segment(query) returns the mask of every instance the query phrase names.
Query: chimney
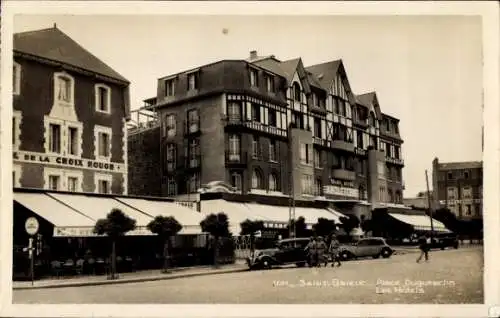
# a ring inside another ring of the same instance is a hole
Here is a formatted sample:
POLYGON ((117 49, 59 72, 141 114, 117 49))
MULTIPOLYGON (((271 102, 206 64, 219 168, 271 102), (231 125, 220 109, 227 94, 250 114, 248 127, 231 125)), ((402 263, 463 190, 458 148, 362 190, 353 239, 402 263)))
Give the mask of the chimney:
POLYGON ((53 25, 54 30, 55 29, 57 28, 57 24, 55 22, 53 25))
POLYGON ((250 60, 252 60, 257 59, 258 55, 257 56, 257 52, 256 50, 252 50, 251 52, 250 50, 250 60))

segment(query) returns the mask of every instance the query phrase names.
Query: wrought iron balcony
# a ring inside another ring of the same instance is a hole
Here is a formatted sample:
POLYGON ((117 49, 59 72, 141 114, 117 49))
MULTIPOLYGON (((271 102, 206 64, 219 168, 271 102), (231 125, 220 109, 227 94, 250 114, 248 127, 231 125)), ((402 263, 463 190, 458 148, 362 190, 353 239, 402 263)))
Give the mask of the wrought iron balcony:
POLYGON ((387 162, 397 165, 404 166, 404 160, 402 159, 398 159, 394 158, 386 157, 386 162, 387 162))

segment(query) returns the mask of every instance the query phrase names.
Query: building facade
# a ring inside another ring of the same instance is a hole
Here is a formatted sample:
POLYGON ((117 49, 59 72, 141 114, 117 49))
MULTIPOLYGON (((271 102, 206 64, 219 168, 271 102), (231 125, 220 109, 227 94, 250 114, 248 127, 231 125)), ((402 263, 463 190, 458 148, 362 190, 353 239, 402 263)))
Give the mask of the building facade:
POLYGON ((403 142, 399 133, 399 120, 381 112, 376 93, 355 96, 351 88, 341 60, 305 67, 300 58, 282 62, 273 56, 260 57, 253 51, 248 60, 224 60, 188 71, 160 78, 155 103, 147 108, 156 111, 161 123, 161 191, 164 196, 174 196, 194 193, 204 184, 214 181, 223 181, 231 185, 241 193, 293 197, 299 200, 340 200, 365 203, 372 207, 393 203, 402 203, 403 192, 402 171, 403 165, 401 146, 403 142))
POLYGON ((55 26, 52 28, 14 34, 13 97, 13 177, 14 187, 19 187, 81 192, 91 192, 127 194, 127 128, 126 123, 129 117, 129 82, 119 74, 82 47, 55 26))
POLYGON ((482 218, 482 214, 483 204, 482 206, 483 173, 482 162, 456 162, 440 163, 437 157, 433 161, 433 172, 432 176, 433 188, 433 201, 434 208, 446 207, 460 219, 467 219, 482 218))

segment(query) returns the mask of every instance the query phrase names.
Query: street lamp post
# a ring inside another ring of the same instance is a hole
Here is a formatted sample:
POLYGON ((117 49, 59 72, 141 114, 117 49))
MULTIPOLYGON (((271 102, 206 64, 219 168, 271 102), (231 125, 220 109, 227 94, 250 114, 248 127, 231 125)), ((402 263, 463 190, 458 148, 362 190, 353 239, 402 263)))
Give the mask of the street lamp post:
POLYGON ((432 214, 431 200, 431 196, 429 188, 428 173, 427 169, 425 172, 426 178, 427 191, 428 203, 428 207, 430 220, 431 228, 431 242, 432 244, 434 234, 433 219, 432 214))

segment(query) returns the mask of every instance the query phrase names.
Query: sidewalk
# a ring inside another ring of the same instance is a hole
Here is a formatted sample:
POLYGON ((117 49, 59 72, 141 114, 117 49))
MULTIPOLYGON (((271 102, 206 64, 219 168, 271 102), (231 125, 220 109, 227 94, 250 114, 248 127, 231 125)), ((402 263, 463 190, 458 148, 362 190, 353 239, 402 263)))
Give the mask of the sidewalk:
POLYGON ((216 269, 211 266, 203 266, 179 268, 171 269, 171 273, 165 274, 161 273, 160 269, 152 270, 148 270, 129 273, 120 273, 118 279, 112 280, 108 280, 106 275, 98 276, 88 276, 65 278, 53 278, 37 280, 32 286, 31 281, 14 281, 12 285, 14 290, 50 288, 89 286, 93 286, 111 284, 119 284, 139 282, 163 280, 210 275, 219 274, 240 272, 247 271, 248 268, 244 260, 236 260, 235 264, 221 265, 216 269))

